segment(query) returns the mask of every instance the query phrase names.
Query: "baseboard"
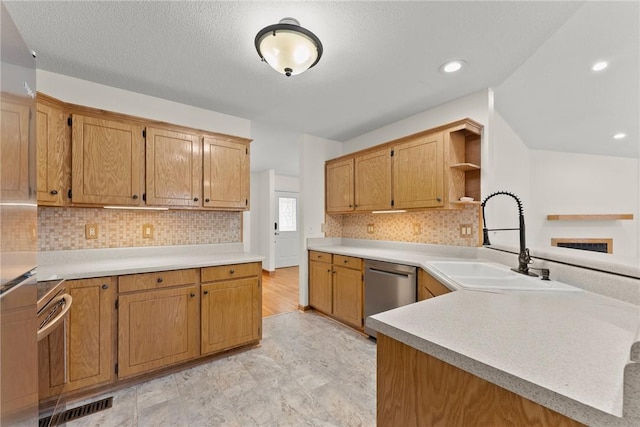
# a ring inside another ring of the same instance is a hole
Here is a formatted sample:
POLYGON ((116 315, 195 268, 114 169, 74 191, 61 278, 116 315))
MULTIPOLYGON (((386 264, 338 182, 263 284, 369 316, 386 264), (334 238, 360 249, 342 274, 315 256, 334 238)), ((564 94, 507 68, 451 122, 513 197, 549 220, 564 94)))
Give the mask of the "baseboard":
POLYGON ((262 272, 263 275, 268 275, 266 276, 272 277, 276 275, 276 271, 271 271, 263 269, 262 272))
POLYGON ((311 309, 311 307, 309 305, 303 306, 299 304, 298 306, 298 310, 301 311, 307 311, 311 309))

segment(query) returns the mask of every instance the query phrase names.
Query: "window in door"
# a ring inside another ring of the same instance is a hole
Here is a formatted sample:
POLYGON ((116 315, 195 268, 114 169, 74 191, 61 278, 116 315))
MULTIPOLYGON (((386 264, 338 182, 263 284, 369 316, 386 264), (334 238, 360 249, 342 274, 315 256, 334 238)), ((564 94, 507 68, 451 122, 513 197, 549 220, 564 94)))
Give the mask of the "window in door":
POLYGON ((297 198, 279 197, 279 220, 278 218, 279 231, 283 232, 288 231, 297 231, 297 220, 296 216, 297 208, 297 198))

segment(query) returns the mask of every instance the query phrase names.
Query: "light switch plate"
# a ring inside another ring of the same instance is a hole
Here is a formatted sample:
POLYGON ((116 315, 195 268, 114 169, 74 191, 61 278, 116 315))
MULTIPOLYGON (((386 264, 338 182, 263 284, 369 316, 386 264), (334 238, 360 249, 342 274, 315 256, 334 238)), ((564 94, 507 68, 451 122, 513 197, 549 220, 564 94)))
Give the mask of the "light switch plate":
POLYGON ((374 234, 375 230, 375 225, 373 224, 367 224, 367 233, 370 234, 374 234))
POLYGON ((471 224, 461 224, 460 227, 460 237, 467 238, 472 237, 472 228, 471 224))
POLYGON ((90 224, 86 224, 85 227, 85 238, 88 239, 97 239, 98 237, 98 224, 92 223, 90 224))
POLYGON ((154 234, 154 228, 153 224, 143 224, 142 229, 142 237, 145 238, 153 238, 154 234))

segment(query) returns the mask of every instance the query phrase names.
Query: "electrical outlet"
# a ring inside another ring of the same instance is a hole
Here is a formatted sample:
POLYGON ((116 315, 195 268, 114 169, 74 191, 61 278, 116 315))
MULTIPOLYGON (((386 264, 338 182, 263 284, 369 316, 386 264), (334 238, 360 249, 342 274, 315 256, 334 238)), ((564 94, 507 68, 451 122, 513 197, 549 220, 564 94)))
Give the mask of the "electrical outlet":
POLYGON ((460 227, 460 237, 467 238, 472 237, 472 226, 469 224, 461 224, 460 227))
POLYGON ((142 229, 142 237, 145 238, 153 238, 154 234, 154 228, 153 224, 143 224, 142 229))
POLYGON ((413 233, 414 235, 418 235, 421 234, 421 224, 419 223, 414 223, 413 226, 413 233))
POLYGON ((86 224, 85 227, 85 238, 88 239, 97 239, 98 237, 98 224, 92 223, 94 224, 86 224))
POLYGON ((375 225, 373 224, 367 224, 367 233, 370 234, 374 234, 375 230, 375 225))
POLYGON ((322 233, 326 232, 326 225, 327 224, 323 223, 319 226, 321 227, 321 232, 324 232, 322 233))

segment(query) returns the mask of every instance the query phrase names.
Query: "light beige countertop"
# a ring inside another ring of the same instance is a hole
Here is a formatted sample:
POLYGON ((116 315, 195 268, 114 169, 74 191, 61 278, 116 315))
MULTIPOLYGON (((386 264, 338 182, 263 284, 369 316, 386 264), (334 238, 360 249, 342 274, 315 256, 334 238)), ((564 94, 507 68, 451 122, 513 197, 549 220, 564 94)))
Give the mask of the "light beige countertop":
POLYGON ((258 262, 264 260, 262 256, 244 252, 242 244, 222 244, 151 247, 104 249, 76 250, 38 252, 38 281, 60 279, 78 279, 150 272, 214 266, 241 263, 258 262))
POLYGON ((428 264, 432 261, 473 259, 482 253, 480 248, 458 248, 417 245, 415 250, 402 250, 402 244, 391 248, 344 245, 337 242, 317 240, 309 242, 309 249, 364 258, 417 266, 437 275, 448 287, 458 291, 372 316, 366 320, 366 325, 379 332, 547 407, 588 425, 599 426, 640 426, 640 360, 631 360, 631 346, 640 340, 640 306, 586 291, 522 291, 461 289, 428 264))

